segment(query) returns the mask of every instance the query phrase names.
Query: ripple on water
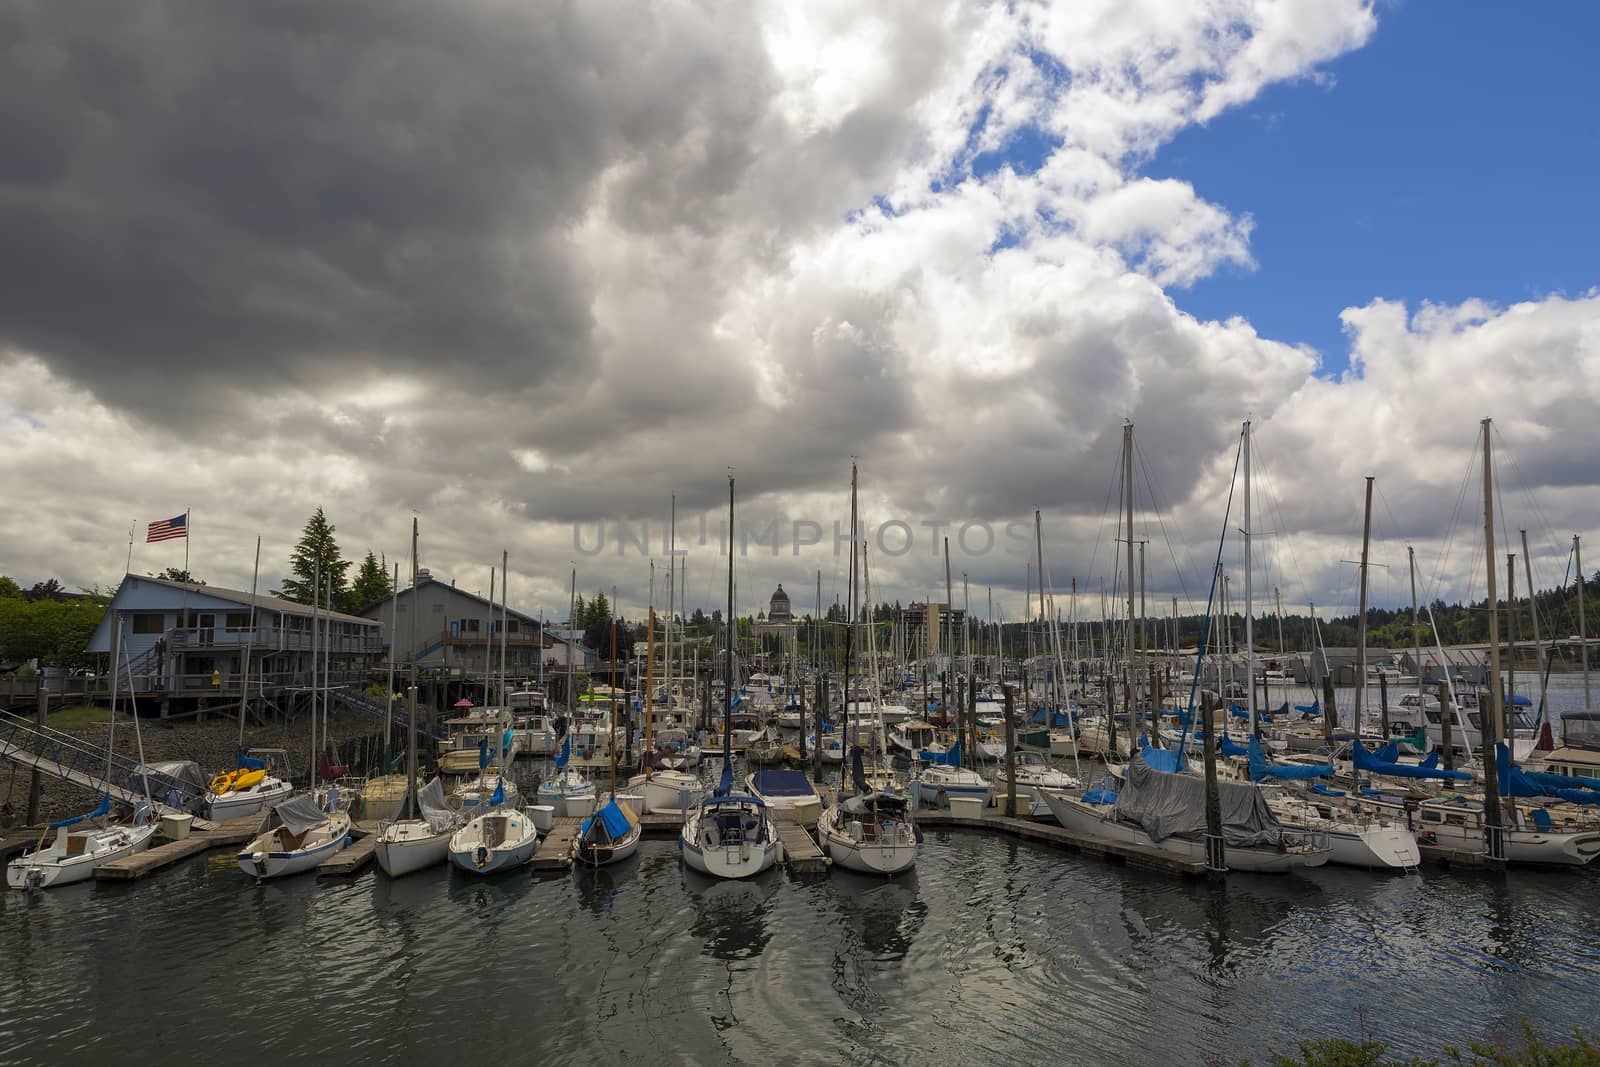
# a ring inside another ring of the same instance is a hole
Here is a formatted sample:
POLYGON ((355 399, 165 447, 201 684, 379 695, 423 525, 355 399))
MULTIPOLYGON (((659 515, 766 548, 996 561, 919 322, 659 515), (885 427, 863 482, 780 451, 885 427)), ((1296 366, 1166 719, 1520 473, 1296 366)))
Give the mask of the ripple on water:
POLYGON ((1394 878, 1328 868, 1298 878, 1237 877, 1220 887, 1168 879, 1021 842, 933 831, 913 874, 890 882, 843 873, 794 880, 777 871, 745 883, 718 883, 681 870, 673 842, 647 841, 633 861, 561 877, 472 878, 442 867, 393 882, 375 871, 343 884, 301 877, 257 886, 223 853, 194 859, 134 885, 92 884, 0 899, 0 1062, 31 1063, 100 1056, 128 1063, 169 1062, 227 1046, 272 1050, 273 1061, 395 1063, 460 1058, 462 1032, 515 1023, 519 1054, 548 1063, 590 1062, 597 1057, 657 1063, 968 1063, 1035 1060, 1043 1048, 1070 1062, 1238 1060, 1305 1035, 1370 1032, 1414 1053, 1528 1018, 1551 1031, 1591 1022, 1587 990, 1600 974, 1600 929, 1593 872, 1488 877, 1440 872, 1394 878))

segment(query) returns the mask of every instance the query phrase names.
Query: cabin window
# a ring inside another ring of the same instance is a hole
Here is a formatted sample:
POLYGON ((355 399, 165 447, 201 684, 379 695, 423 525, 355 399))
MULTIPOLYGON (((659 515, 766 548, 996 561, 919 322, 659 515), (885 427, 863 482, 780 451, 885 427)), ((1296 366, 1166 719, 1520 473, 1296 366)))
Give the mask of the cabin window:
POLYGON ((132 617, 132 633, 137 634, 161 634, 164 630, 164 615, 160 613, 135 613, 132 617))
POLYGON ((1464 815, 1456 814, 1446 816, 1445 821, 1447 825, 1457 826, 1466 827, 1466 820, 1464 815))
POLYGON ((1423 821, 1428 822, 1443 822, 1443 817, 1440 813, 1431 811, 1425 811, 1421 813, 1423 821))
POLYGON ((1467 718, 1474 730, 1481 730, 1481 713, 1475 712, 1469 712, 1467 718))
POLYGON ((1439 725, 1442 721, 1442 715, 1437 709, 1431 709, 1424 712, 1428 722, 1434 725, 1439 725))

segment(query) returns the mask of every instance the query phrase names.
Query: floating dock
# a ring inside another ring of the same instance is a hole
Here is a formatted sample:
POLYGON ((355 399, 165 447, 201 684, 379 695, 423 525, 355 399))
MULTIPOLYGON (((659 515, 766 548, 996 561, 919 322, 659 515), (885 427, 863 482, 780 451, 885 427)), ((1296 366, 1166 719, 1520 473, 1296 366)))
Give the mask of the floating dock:
MULTIPOLYGON (((582 819, 561 817, 555 820, 550 832, 542 836, 530 865, 534 872, 564 872, 573 866, 573 846, 582 823, 582 819)), ((809 873, 826 870, 829 862, 822 854, 811 834, 796 822, 779 818, 777 825, 783 856, 782 865, 794 873, 809 873)), ((643 837, 675 837, 680 833, 684 816, 679 812, 645 813, 638 817, 643 837)))
POLYGON ((1068 830, 1056 824, 994 813, 975 818, 954 816, 947 813, 918 811, 915 817, 920 826, 931 829, 956 828, 996 832, 1064 847, 1136 867, 1189 877, 1200 877, 1206 874, 1204 861, 1183 859, 1151 847, 1119 842, 1068 830))
POLYGON ((535 873, 546 872, 564 872, 572 866, 573 846, 583 819, 575 817, 559 817, 554 820, 551 830, 540 837, 530 867, 535 873))
POLYGON ((315 869, 318 876, 337 877, 351 877, 360 873, 375 859, 376 835, 377 822, 352 824, 352 843, 332 857, 317 865, 315 869))
POLYGON ((193 831, 183 839, 166 843, 126 857, 101 864, 95 870, 95 879, 117 881, 136 880, 191 856, 216 848, 242 844, 252 839, 259 831, 262 821, 261 815, 251 815, 219 824, 207 824, 214 829, 193 831))

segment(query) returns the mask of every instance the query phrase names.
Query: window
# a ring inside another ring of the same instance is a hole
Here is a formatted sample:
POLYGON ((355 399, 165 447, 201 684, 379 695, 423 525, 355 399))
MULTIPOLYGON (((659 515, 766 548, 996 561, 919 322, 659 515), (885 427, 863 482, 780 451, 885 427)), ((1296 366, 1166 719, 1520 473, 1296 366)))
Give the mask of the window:
POLYGON ((1481 731, 1481 715, 1477 712, 1470 712, 1467 717, 1473 729, 1481 731))
POLYGON ((479 631, 480 625, 480 620, 474 618, 463 620, 462 628, 463 632, 475 633, 479 631))
POLYGON ((1433 811, 1425 811, 1421 813, 1423 821, 1428 822, 1443 822, 1443 817, 1440 813, 1433 811))
POLYGON ((228 631, 248 630, 250 623, 250 612, 230 612, 226 616, 225 626, 228 631))
POLYGON ((508 633, 513 634, 521 632, 519 626, 519 620, 513 619, 509 619, 507 622, 506 629, 508 633))
POLYGON ((1445 820, 1448 825, 1465 827, 1466 823, 1466 819, 1464 815, 1456 814, 1449 814, 1445 820))
POLYGON ((135 613, 132 617, 132 633, 137 634, 160 634, 164 632, 164 615, 159 613, 135 613))

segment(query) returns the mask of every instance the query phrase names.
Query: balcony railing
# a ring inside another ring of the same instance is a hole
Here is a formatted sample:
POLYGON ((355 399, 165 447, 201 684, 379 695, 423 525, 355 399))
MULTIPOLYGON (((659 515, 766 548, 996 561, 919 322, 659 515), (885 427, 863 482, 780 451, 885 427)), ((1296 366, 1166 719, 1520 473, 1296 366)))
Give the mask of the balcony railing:
POLYGON ((174 628, 166 633, 169 647, 174 650, 185 650, 222 647, 239 648, 249 645, 256 649, 297 650, 326 649, 333 653, 381 653, 386 649, 376 627, 358 635, 317 633, 314 643, 311 631, 293 630, 273 626, 239 627, 212 626, 206 627, 174 628))

